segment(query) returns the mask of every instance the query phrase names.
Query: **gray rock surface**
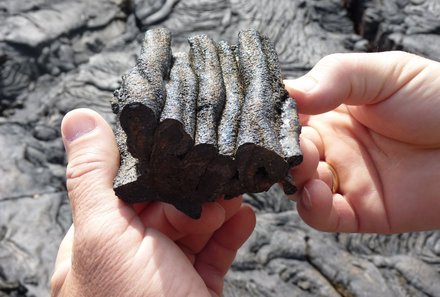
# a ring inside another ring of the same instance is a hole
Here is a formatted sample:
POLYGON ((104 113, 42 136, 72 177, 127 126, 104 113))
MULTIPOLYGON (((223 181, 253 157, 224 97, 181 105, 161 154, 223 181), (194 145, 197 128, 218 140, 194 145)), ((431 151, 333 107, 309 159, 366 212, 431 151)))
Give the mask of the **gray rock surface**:
POLYGON ((348 8, 350 15, 354 21, 356 33, 368 40, 368 49, 375 51, 380 50, 401 49, 419 54, 432 59, 437 59, 440 55, 440 47, 438 46, 440 42, 440 2, 436 0, 394 0, 390 1, 372 0, 343 0, 345 6, 348 8))
MULTIPOLYGON (((56 250, 71 221, 64 183, 65 157, 58 127, 64 114, 77 107, 93 107, 110 122, 114 122, 109 102, 113 91, 119 86, 121 74, 135 64, 144 30, 155 27, 165 27, 172 31, 175 50, 188 51, 187 38, 195 34, 205 33, 217 40, 233 42, 239 30, 250 27, 259 30, 275 42, 285 77, 296 77, 308 70, 324 55, 336 52, 403 49, 440 61, 440 3, 436 0, 344 0, 280 0, 274 1, 252 0, 163 0, 159 1, 117 0, 74 1, 62 0, 0 0, 0 177, 0 296, 47 296, 56 250)), ((226 281, 225 296, 440 296, 440 232, 424 232, 395 235, 355 234, 332 234, 317 232, 301 222, 293 204, 284 199, 279 188, 273 188, 271 192, 245 197, 257 210, 258 225, 251 238, 240 251, 226 281)))

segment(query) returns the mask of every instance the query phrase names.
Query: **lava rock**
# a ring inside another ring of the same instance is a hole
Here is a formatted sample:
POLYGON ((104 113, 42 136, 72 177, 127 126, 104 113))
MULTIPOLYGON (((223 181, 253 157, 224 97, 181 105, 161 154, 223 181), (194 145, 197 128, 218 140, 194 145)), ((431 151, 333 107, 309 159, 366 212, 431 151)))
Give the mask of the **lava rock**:
POLYGON ((181 53, 171 54, 171 35, 168 30, 161 28, 147 31, 137 65, 123 77, 121 88, 115 91, 112 106, 117 116, 116 136, 121 156, 121 166, 114 182, 114 190, 121 199, 130 203, 154 200, 170 203, 193 218, 200 218, 202 202, 213 201, 220 195, 231 198, 247 192, 252 193, 266 191, 275 183, 282 182, 286 193, 292 194, 297 190, 288 170, 302 162, 302 154, 299 147, 300 126, 295 102, 284 88, 278 58, 273 44, 256 30, 240 31, 237 46, 232 46, 225 42, 217 43, 207 35, 197 35, 188 39, 190 47, 189 54, 181 53))

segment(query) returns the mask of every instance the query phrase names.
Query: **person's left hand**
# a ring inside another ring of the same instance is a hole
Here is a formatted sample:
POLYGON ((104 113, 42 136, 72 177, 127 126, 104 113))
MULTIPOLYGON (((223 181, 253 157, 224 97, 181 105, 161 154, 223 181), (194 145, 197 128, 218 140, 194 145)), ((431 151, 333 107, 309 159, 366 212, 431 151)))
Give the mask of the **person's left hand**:
POLYGON ((112 183, 119 166, 119 153, 112 130, 102 117, 90 110, 80 109, 66 114, 62 124, 62 132, 68 158, 67 175, 67 188, 72 208, 73 224, 61 244, 56 261, 55 270, 52 279, 52 296, 220 296, 223 290, 224 276, 232 263, 237 250, 250 235, 255 225, 255 215, 249 206, 242 205, 242 198, 227 200, 220 199, 213 203, 206 203, 203 207, 202 217, 198 220, 193 220, 170 205, 158 202, 152 202, 133 205, 128 205, 116 197, 112 188, 112 183))

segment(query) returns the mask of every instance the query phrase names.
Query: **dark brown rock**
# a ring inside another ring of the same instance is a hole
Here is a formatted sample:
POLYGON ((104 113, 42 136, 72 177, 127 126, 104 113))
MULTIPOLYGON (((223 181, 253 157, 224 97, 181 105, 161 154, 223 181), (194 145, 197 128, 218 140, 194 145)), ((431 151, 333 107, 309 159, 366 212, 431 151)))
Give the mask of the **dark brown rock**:
POLYGON ((224 42, 217 43, 206 35, 197 35, 189 38, 190 54, 178 53, 172 55, 170 46, 171 40, 170 33, 163 28, 147 31, 137 65, 123 77, 121 88, 114 93, 113 109, 117 116, 116 134, 121 156, 121 166, 114 183, 115 192, 122 199, 128 202, 158 200, 172 204, 193 218, 200 217, 202 203, 212 201, 223 194, 228 199, 247 192, 266 192, 274 183, 282 182, 287 194, 294 193, 296 189, 288 170, 302 161, 302 154, 299 148, 299 138, 300 128, 294 100, 288 96, 283 84, 277 55, 271 42, 253 29, 240 32, 237 46, 232 46, 224 42))

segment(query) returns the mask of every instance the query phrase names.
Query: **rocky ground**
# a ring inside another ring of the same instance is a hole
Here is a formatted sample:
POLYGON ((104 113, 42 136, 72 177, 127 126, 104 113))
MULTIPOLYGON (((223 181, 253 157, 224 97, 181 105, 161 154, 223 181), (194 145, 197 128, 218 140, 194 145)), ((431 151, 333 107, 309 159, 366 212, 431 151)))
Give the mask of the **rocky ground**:
MULTIPOLYGON (((134 65, 143 31, 156 26, 166 27, 173 32, 174 48, 187 48, 186 38, 196 33, 207 33, 217 40, 223 39, 233 43, 239 30, 250 27, 258 29, 275 41, 285 77, 296 77, 308 70, 324 55, 336 52, 371 51, 402 49, 440 61, 440 3, 436 0, 327 0, 280 0, 274 1, 252 0, 47 0, 0 0, 0 296, 47 296, 54 259, 59 243, 71 222, 70 213, 64 182, 65 158, 59 130, 61 119, 66 112, 77 107, 90 107, 100 112, 110 122, 114 121, 109 102, 113 91, 119 85, 121 74, 134 65)), ((440 296, 440 232, 426 232, 384 236, 372 234, 331 234, 314 231, 301 222, 293 204, 286 200, 276 186, 270 192, 246 197, 247 201, 254 205, 258 215, 258 225, 251 238, 240 251, 226 282, 224 296, 440 296)))

